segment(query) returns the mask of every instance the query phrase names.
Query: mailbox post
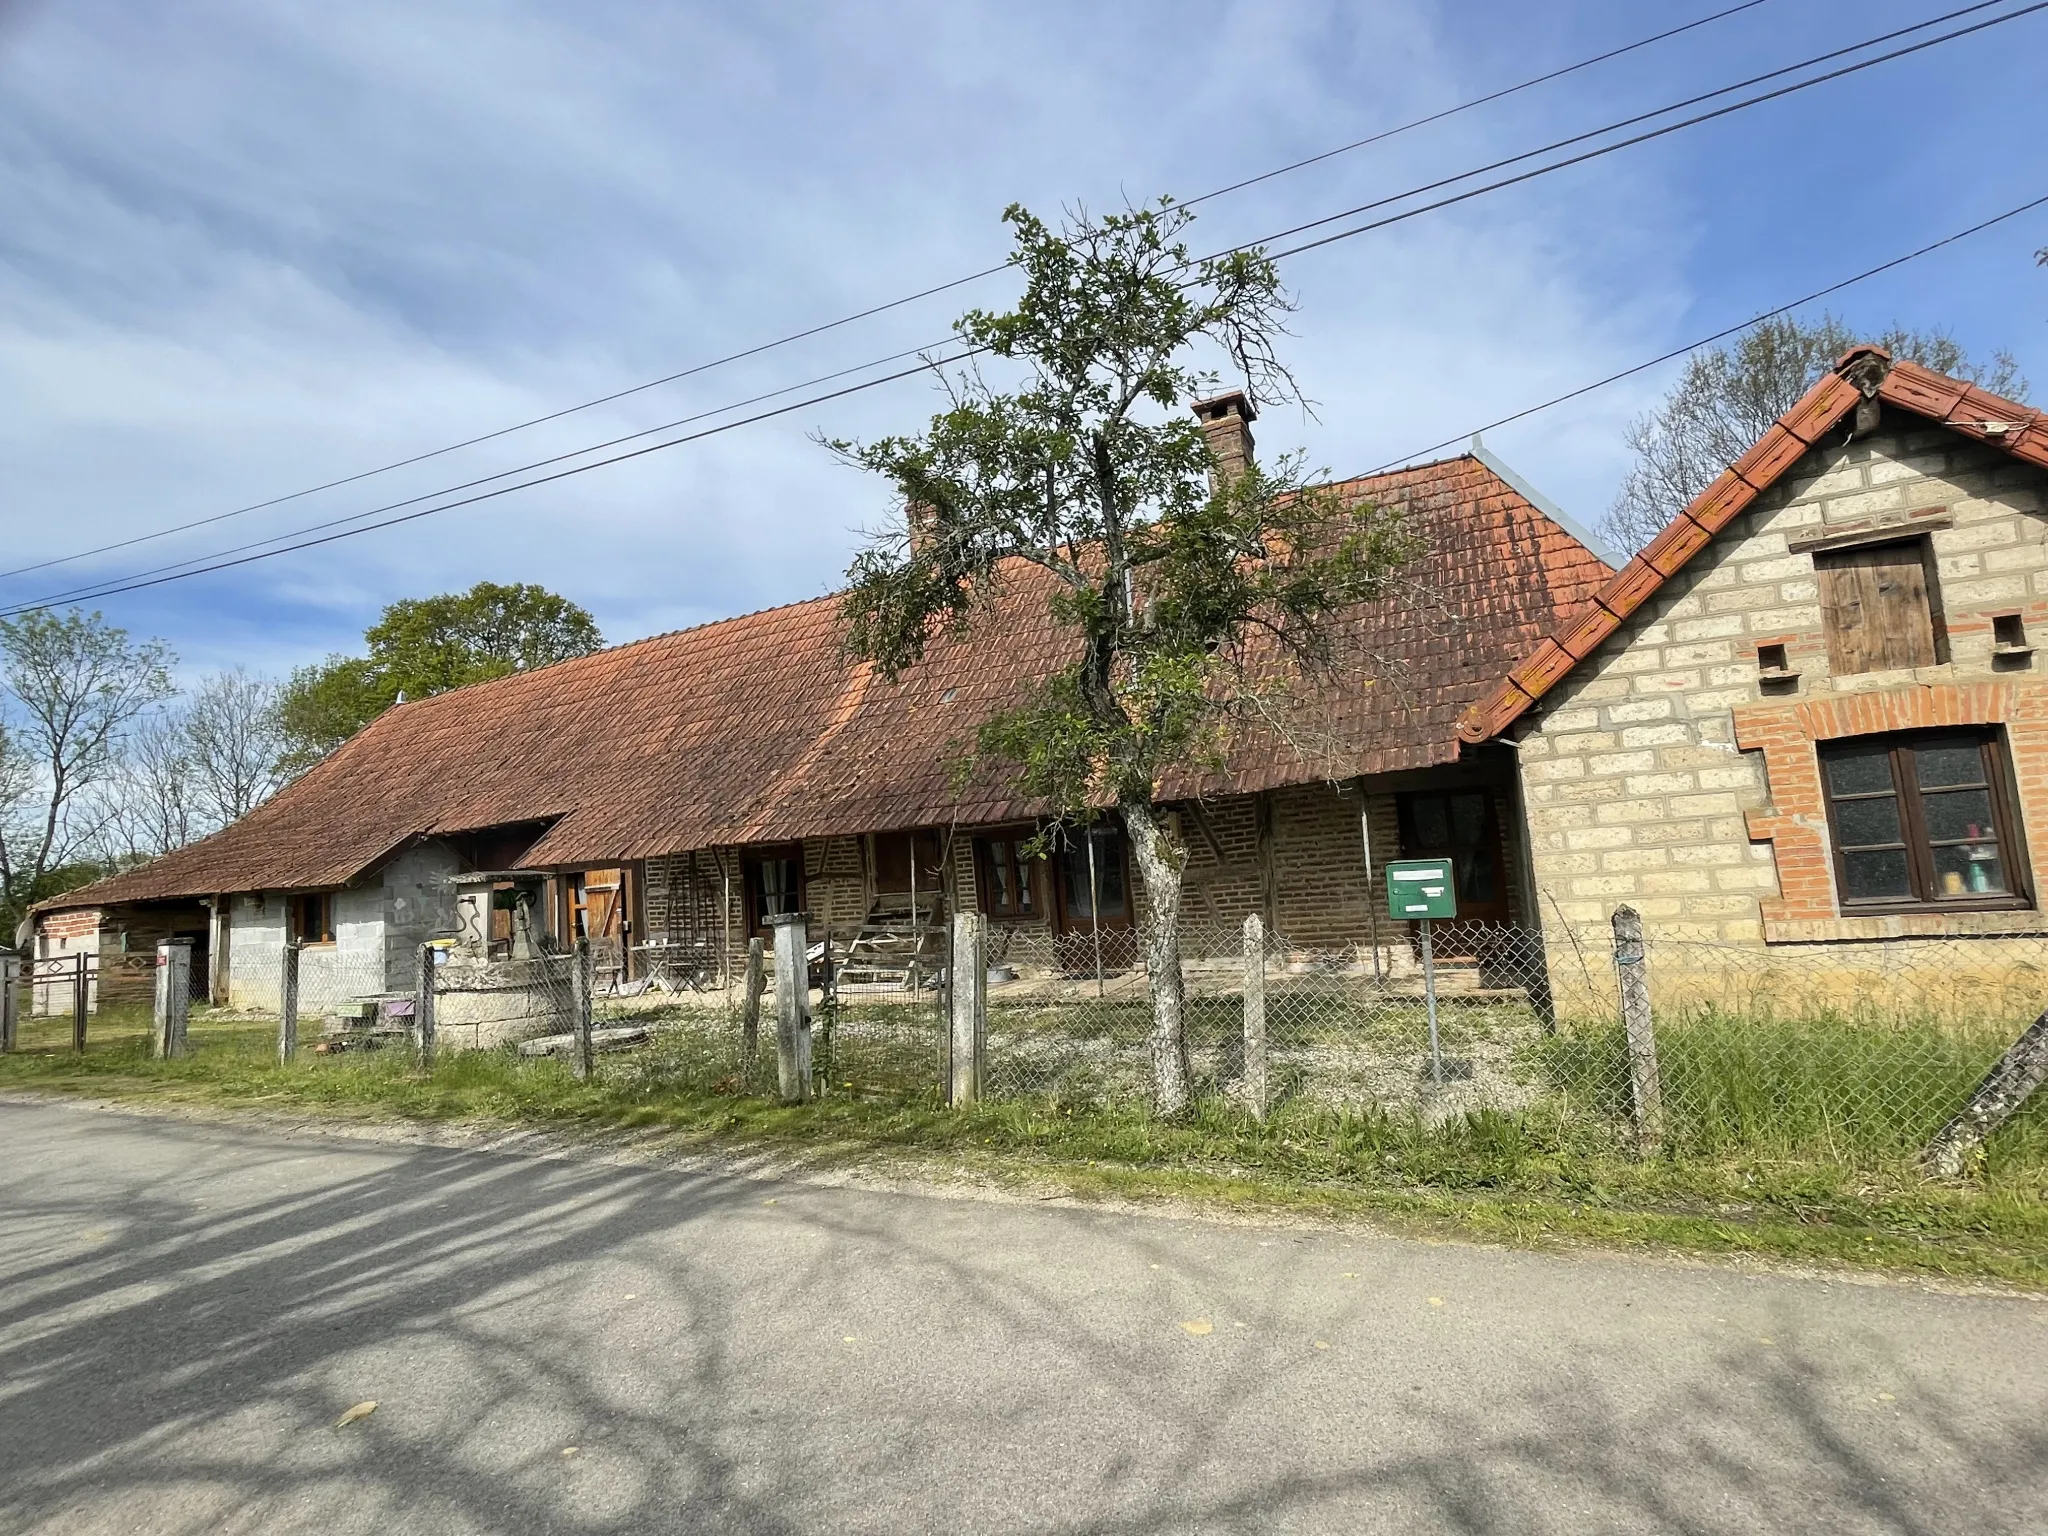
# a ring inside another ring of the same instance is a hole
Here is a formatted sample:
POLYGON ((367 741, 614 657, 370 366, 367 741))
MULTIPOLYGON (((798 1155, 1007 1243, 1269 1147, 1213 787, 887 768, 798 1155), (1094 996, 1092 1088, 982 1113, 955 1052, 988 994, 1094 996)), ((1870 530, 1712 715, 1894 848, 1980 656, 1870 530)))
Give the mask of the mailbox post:
POLYGON ((1431 920, 1456 918, 1455 882, 1452 861, 1447 858, 1392 861, 1386 867, 1387 888, 1390 916, 1398 920, 1419 920, 1430 1050, 1431 1082, 1440 1085, 1444 1079, 1433 962, 1431 920))

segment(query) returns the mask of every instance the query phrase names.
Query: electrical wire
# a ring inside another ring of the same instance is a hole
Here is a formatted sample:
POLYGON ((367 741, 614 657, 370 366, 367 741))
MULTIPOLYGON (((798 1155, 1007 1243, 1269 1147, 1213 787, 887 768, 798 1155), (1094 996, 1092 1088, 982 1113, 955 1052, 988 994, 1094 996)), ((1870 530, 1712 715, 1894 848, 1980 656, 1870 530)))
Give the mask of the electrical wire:
MULTIPOLYGON (((1578 155, 1402 212, 1396 216, 1269 254, 1276 260, 1373 230, 1649 141, 2009 22, 2048 7, 2048 0, 2038 0, 2022 8, 1724 106, 1578 155)), ((1827 62, 1999 4, 2005 0, 1979 0, 1972 5, 1719 88, 1465 172, 1279 231, 1266 239, 1274 242, 1546 154, 1827 62)))
MULTIPOLYGON (((966 359, 982 349, 966 349, 948 358, 926 360, 915 367, 888 374, 786 406, 677 438, 583 465, 541 476, 510 486, 407 513, 402 516, 391 518, 338 532, 326 533, 322 536, 303 538, 301 542, 287 543, 278 548, 261 550, 257 553, 242 553, 257 546, 247 545, 182 562, 174 566, 159 567, 127 578, 116 578, 112 581, 81 588, 1 609, 0 616, 9 616, 42 609, 63 601, 75 599, 94 599, 162 584, 166 582, 238 566, 277 555, 322 545, 341 539, 411 521, 440 511, 451 510, 518 490, 548 483, 572 475, 618 463, 666 448, 700 440, 741 426, 748 425, 812 405, 823 403, 926 372, 930 369, 966 359), (234 554, 240 557, 229 559, 220 557, 234 554)), ((1587 152, 1550 165, 1543 166, 1448 198, 1394 215, 1388 218, 1340 232, 1272 255, 1272 259, 1279 260, 1341 240, 1353 237, 1453 203, 1460 202, 1506 186, 1516 185, 1552 171, 1566 168, 1598 157, 1699 123, 1716 119, 1740 110, 1772 100, 1813 85, 1840 78, 1845 75, 1933 47, 1945 42, 2048 8, 2048 0, 2037 0, 2024 8, 1938 37, 1924 40, 1909 47, 1854 64, 1807 81, 1803 81, 1739 102, 1730 104, 1713 112, 1701 115, 1660 129, 1587 152)), ((257 541, 258 545, 276 543, 338 527, 344 523, 359 522, 364 518, 375 516, 378 512, 412 504, 439 496, 449 495, 473 485, 485 483, 490 480, 504 478, 509 475, 523 473, 528 470, 600 450, 604 445, 595 445, 552 458, 487 477, 480 481, 468 482, 461 486, 446 488, 382 508, 327 521, 309 526, 294 533, 279 535, 267 540, 257 541)), ((908 354, 898 353, 886 358, 845 370, 841 370, 839 374, 824 376, 828 378, 842 376, 850 372, 857 372, 866 367, 878 366, 908 354)), ((742 405, 727 405, 685 420, 701 419, 705 416, 720 414, 727 410, 738 409, 742 405)), ((630 434, 628 438, 612 440, 616 442, 628 441, 632 437, 644 436, 652 432, 667 430, 666 426, 648 429, 643 433, 630 434)), ((755 399, 772 398, 793 389, 808 387, 808 385, 796 385, 755 399)), ((1964 12, 1950 13, 1949 19, 1956 15, 1985 8, 1982 4, 1965 8, 1964 12)), ((1233 248, 1239 250, 1255 248, 1264 244, 1263 240, 1249 245, 1233 248)), ((1836 50, 1819 58, 1837 57, 1849 50, 1836 50)), ((1309 225, 1294 227, 1298 230, 1329 222, 1328 218, 1309 225)), ((1346 213, 1330 216, 1338 219, 1361 210, 1354 209, 1346 213)), ((1896 37, 1899 33, 1885 34, 1885 37, 1896 37)), ((1774 71, 1773 75, 1782 75, 1785 71, 1774 71)), ((1641 366, 1656 366, 1654 361, 1641 366)), ((1266 241, 1279 237, 1267 236, 1266 241)), ((2014 215, 2025 210, 2013 210, 2014 215)), ((822 378, 809 383, 823 382, 822 378)), ((1708 94, 1726 94, 1725 91, 1708 94)), ((1882 37, 1871 41, 1883 41, 1882 37)), ((2000 218, 2014 216, 2010 214, 2000 218)), ((1899 260, 1912 259, 1908 257, 1899 260)))
MULTIPOLYGON (((1353 476, 1347 480, 1367 479, 1484 432, 1527 418, 1735 334, 1763 320, 1779 316, 1939 250, 2048 204, 2047 193, 1947 236, 1728 327, 1593 382, 1353 476)), ((663 443, 650 445, 596 464, 572 468, 435 507, 423 508, 372 526, 387 527, 472 504, 713 435, 798 410, 967 358, 969 351, 960 354, 712 428, 663 443)), ((232 568, 291 550, 277 550, 221 561, 202 570, 155 576, 105 588, 101 596, 142 589, 212 571, 232 568)), ((372 530, 364 528, 339 532, 291 546, 292 550, 315 547, 372 530)), ((6 617, 36 610, 49 604, 41 602, 4 610, 6 617)))
POLYGON ((1391 460, 1347 479, 1366 479, 1425 459, 1430 454, 1550 409, 1723 340, 1770 319, 1776 318, 2048 204, 2048 193, 1999 214, 1844 279, 1600 379, 1391 460))
MULTIPOLYGON (((145 534, 0 572, 1 580, 119 550, 263 510, 401 469, 557 420, 760 355, 977 282, 1009 269, 1008 261, 672 373, 449 444, 305 488, 145 534)), ((1746 0, 1736 5, 1369 136, 1187 199, 1180 206, 1191 207, 1357 150, 1514 95, 1766 4, 1769 0, 1746 0)))

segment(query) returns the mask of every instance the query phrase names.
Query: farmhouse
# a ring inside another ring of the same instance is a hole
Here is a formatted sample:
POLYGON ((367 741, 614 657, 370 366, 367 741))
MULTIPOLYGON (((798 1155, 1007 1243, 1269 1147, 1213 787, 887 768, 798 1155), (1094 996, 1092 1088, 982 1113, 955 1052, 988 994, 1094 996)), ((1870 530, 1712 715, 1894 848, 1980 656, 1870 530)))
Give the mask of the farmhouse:
POLYGON ((2032 844, 2048 834, 2048 689, 2037 652, 2048 632, 2048 416, 1865 346, 1851 352, 1661 533, 1466 715, 1459 732, 1469 746, 1513 743, 1534 877, 1545 917, 1595 922, 1626 901, 1666 935, 1753 945, 1847 945, 2044 932, 2032 844))
MULTIPOLYGON (((264 806, 212 838, 42 905, 37 945, 135 952, 160 931, 204 935, 194 966, 216 1002, 261 1006, 275 999, 283 944, 298 939, 308 986, 366 995, 409 988, 420 942, 447 933, 480 954, 591 939, 616 977, 718 973, 779 911, 809 911, 850 967, 922 964, 947 911, 978 907, 1001 927, 1033 929, 1131 961, 1145 898, 1116 827, 1065 834, 1048 857, 1028 856, 1042 814, 993 767, 962 783, 956 769, 978 722, 1064 662, 1068 642, 1048 621, 1042 575, 1024 567, 1008 583, 1001 613, 968 636, 942 636, 919 666, 894 683, 843 654, 836 598, 827 597, 706 625, 396 707, 264 806)), ((1413 571, 1416 594, 1348 611, 1342 623, 1343 686, 1322 702, 1313 754, 1247 737, 1221 769, 1165 785, 1192 853, 1186 904, 1189 924, 1233 931, 1250 912, 1306 945, 1407 944, 1379 915, 1368 868, 1394 856, 1448 854, 1458 861, 1464 915, 1485 923, 1536 921, 1512 749, 1459 735, 1459 719, 1546 634, 1566 627, 1613 571, 1477 444, 1467 455, 1344 483, 1347 497, 1401 507, 1425 549, 1413 571)), ((1220 464, 1251 452, 1250 409, 1232 395, 1197 408, 1220 464)))

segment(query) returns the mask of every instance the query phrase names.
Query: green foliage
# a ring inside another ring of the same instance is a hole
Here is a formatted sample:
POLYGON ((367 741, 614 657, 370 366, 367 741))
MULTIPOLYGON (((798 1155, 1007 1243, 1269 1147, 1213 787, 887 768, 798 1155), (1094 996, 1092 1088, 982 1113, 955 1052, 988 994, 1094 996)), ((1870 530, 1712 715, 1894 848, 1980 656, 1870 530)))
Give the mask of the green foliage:
POLYGON ((323 663, 294 671, 279 704, 293 771, 303 771, 401 699, 419 698, 583 655, 600 648, 603 640, 591 615, 581 607, 537 585, 481 582, 465 593, 402 600, 386 607, 378 623, 366 630, 367 657, 331 656, 323 663))
POLYGON ((1111 800, 1127 808, 1149 808, 1159 776, 1176 766, 1213 760, 1243 724, 1285 722, 1302 679, 1335 658, 1335 612, 1382 595, 1415 546, 1393 514, 1306 483, 1297 458, 1213 484, 1209 445, 1185 407, 1218 383, 1189 359, 1201 347, 1222 350, 1255 402, 1290 398, 1294 386, 1273 351, 1288 305, 1272 263, 1255 251, 1195 262, 1180 238, 1193 215, 1164 202, 1054 230, 1019 206, 1007 211, 1025 291, 1009 313, 969 312, 956 325, 961 342, 1015 374, 1010 388, 997 388, 977 366, 947 379, 950 403, 920 436, 831 445, 853 463, 891 479, 905 500, 906 525, 880 535, 854 560, 843 605, 849 649, 894 676, 918 662, 935 633, 973 629, 1024 564, 1053 576, 1052 618, 1073 637, 1075 659, 1020 708, 988 721, 978 734, 980 752, 1018 765, 1026 791, 1073 815, 1111 800))

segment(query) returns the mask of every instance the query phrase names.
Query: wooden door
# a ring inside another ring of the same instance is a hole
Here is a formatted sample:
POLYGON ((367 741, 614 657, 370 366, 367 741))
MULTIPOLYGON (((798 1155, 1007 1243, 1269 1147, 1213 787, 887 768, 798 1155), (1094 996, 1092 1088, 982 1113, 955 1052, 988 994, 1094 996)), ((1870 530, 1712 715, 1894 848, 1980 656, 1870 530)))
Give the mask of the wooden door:
POLYGON ((624 871, 619 868, 578 872, 568 877, 568 933, 570 940, 588 939, 594 942, 619 940, 623 930, 624 908, 624 871))
POLYGON ((1485 928, 1506 925, 1510 917, 1504 844, 1495 793, 1487 788, 1402 793, 1396 797, 1402 858, 1450 858, 1457 889, 1457 918, 1436 945, 1438 953, 1451 957, 1477 954, 1477 937, 1485 928))
POLYGON ((1923 539, 1816 554, 1814 558, 1832 672, 1838 675, 1934 665, 1938 658, 1923 539))
POLYGON ((1133 924, 1128 865, 1123 830, 1116 826, 1101 825, 1069 832, 1053 856, 1060 925, 1063 932, 1128 931, 1133 924))
POLYGON ((877 893, 900 894, 909 892, 914 886, 921 895, 938 889, 942 876, 942 843, 937 831, 921 830, 914 833, 879 833, 874 835, 874 883, 877 893))

